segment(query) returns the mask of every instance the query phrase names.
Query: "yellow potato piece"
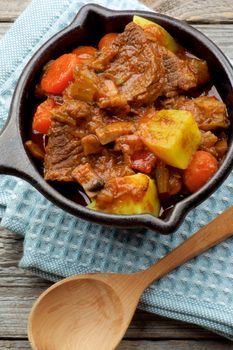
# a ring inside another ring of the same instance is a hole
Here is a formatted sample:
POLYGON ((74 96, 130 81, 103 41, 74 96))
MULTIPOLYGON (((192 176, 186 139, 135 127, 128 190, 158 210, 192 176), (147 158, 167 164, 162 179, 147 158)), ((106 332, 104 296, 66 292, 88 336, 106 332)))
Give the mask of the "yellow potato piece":
POLYGON ((192 156, 197 149, 201 139, 201 134, 196 122, 191 112, 180 110, 161 110, 157 112, 153 111, 140 120, 138 132, 142 140, 145 144, 152 152, 166 163, 172 166, 182 169, 186 169, 190 161, 192 156))
POLYGON ((176 52, 179 48, 179 46, 175 40, 163 27, 156 23, 139 16, 134 16, 133 18, 133 22, 138 25, 144 28, 145 27, 153 25, 157 27, 159 30, 161 34, 162 40, 163 45, 168 49, 173 52, 176 52))
POLYGON ((102 203, 97 199, 90 203, 87 207, 91 209, 115 214, 135 214, 150 213, 156 216, 160 215, 159 214, 160 208, 160 204, 155 183, 151 178, 144 174, 138 172, 138 174, 122 177, 115 178, 109 181, 105 188, 105 192, 107 189, 113 196, 111 201, 107 203, 102 203))

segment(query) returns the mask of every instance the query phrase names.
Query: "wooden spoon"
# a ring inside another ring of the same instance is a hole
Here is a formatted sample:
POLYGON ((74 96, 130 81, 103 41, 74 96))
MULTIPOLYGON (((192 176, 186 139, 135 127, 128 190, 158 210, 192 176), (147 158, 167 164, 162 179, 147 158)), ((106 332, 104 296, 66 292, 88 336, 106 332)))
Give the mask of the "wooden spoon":
POLYGON ((116 348, 126 331, 132 318, 142 293, 149 285, 185 262, 233 235, 233 207, 231 207, 216 218, 155 264, 144 271, 130 274, 97 273, 74 276, 63 280, 53 285, 40 296, 32 308, 29 319, 28 330, 29 339, 34 350, 111 350, 116 348))

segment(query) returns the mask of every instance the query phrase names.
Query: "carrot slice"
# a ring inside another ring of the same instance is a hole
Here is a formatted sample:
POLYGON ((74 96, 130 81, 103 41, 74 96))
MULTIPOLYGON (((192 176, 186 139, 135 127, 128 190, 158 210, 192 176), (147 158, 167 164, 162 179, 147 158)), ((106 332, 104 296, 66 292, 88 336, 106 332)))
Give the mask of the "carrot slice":
POLYGON ((76 54, 79 57, 87 58, 91 56, 92 57, 97 53, 97 49, 92 46, 81 46, 77 48, 72 51, 72 53, 76 54))
POLYGON ((64 54, 51 63, 41 79, 41 87, 44 92, 50 94, 61 94, 68 85, 70 81, 74 80, 74 69, 77 62, 77 56, 72 53, 68 54, 64 54))
POLYGON ((51 124, 51 118, 52 116, 51 109, 55 107, 55 103, 54 100, 50 99, 48 99, 42 103, 38 106, 33 118, 32 128, 34 132, 35 131, 36 131, 40 133, 47 134, 51 124))
POLYGON ((183 178, 186 186, 191 193, 195 192, 203 186, 214 174, 217 171, 218 167, 218 162, 214 156, 208 152, 204 151, 197 151, 194 155, 191 161, 188 166, 184 171, 183 178))

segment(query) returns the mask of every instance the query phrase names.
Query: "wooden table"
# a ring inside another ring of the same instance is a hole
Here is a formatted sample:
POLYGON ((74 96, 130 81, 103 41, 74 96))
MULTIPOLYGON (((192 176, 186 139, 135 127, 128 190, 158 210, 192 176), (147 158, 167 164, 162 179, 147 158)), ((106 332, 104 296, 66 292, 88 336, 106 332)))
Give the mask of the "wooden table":
MULTIPOLYGON (((30 308, 37 297, 50 283, 34 276, 27 272, 17 267, 22 251, 23 239, 15 234, 5 230, 0 230, 0 350, 7 349, 31 349, 27 340, 26 327, 27 319, 30 308)), ((193 349, 198 350, 233 350, 233 343, 201 328, 181 322, 175 321, 144 312, 138 311, 135 316, 127 333, 118 349, 122 350, 136 349, 145 350, 193 349)), ((233 0, 149 0, 142 1, 155 10, 190 22, 197 28, 209 36, 225 53, 229 58, 233 60, 233 0)), ((12 23, 31 0, 0 0, 0 37, 9 29, 12 23)))

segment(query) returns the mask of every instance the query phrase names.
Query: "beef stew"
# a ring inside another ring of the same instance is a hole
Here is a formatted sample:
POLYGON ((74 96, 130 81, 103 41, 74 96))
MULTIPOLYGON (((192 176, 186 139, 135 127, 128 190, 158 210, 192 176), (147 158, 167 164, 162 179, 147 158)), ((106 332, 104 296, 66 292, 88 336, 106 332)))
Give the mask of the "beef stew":
POLYGON ((35 93, 44 99, 37 107, 33 119, 31 140, 26 143, 33 156, 44 159, 43 164, 45 180, 63 184, 75 183, 79 184, 90 200, 88 208, 118 214, 138 214, 148 212, 158 216, 168 207, 203 186, 213 175, 222 161, 228 148, 227 141, 227 130, 229 123, 224 103, 214 96, 206 96, 206 87, 211 81, 206 62, 190 56, 165 30, 153 23, 146 23, 144 19, 137 17, 125 27, 124 32, 108 36, 108 40, 101 39, 100 49, 75 48, 72 53, 65 54, 47 64, 35 93), (47 140, 45 146, 38 142, 38 137, 46 135, 47 140))

